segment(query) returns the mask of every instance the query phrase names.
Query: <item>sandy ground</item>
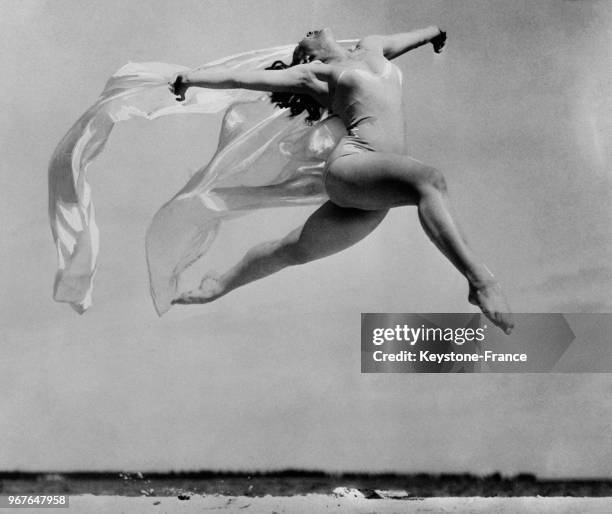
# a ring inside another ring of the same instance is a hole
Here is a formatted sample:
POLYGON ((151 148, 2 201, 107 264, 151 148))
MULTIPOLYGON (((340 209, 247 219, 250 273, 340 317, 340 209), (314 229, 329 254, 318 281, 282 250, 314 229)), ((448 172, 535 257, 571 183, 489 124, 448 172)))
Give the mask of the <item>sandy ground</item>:
MULTIPOLYGON (((193 496, 188 500, 180 500, 175 497, 133 497, 85 495, 71 496, 69 509, 57 509, 58 514, 62 512, 130 514, 149 513, 199 513, 213 511, 251 513, 314 513, 318 512, 363 513, 431 513, 446 512, 469 513, 602 513, 612 513, 612 498, 535 497, 489 498, 428 498, 420 500, 369 499, 359 498, 338 498, 331 495, 311 494, 306 496, 276 497, 269 496, 261 497, 229 496, 193 496)), ((40 514, 42 509, 11 509, 22 514, 40 514)), ((1 511, 8 512, 8 508, 1 511)))

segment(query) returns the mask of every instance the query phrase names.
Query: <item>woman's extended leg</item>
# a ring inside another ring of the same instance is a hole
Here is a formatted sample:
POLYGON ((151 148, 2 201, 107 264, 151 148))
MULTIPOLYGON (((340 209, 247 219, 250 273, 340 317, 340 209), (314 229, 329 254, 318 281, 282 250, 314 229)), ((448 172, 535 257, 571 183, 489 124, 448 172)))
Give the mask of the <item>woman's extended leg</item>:
POLYGON ((331 199, 342 206, 366 209, 378 209, 404 205, 416 205, 422 226, 432 241, 467 279, 469 284, 469 301, 480 307, 484 314, 507 333, 512 329, 513 324, 508 305, 499 285, 489 270, 474 254, 452 216, 444 176, 436 169, 403 155, 377 152, 370 152, 344 156, 334 161, 329 169, 326 187, 331 199))
POLYGON ((385 217, 387 210, 364 210, 340 207, 328 201, 313 213, 303 226, 293 231, 280 240, 264 243, 251 249, 239 263, 222 275, 207 275, 202 281, 200 288, 183 294, 171 303, 181 304, 206 303, 214 300, 241 286, 277 272, 288 266, 307 263, 339 252, 355 244, 374 230, 385 217))
POLYGON ((286 180, 280 183, 263 186, 244 186, 222 187, 212 189, 209 194, 213 205, 218 203, 223 209, 234 210, 277 207, 293 205, 301 199, 324 194, 325 190, 321 173, 309 173, 286 180))

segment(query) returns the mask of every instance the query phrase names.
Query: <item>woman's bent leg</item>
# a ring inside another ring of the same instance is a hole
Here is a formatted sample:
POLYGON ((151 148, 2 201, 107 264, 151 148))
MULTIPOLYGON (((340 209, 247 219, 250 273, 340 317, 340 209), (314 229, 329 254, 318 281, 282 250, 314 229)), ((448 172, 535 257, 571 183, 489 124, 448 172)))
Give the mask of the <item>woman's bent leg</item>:
POLYGON ((359 242, 376 228, 387 214, 386 210, 367 211, 358 209, 340 207, 328 201, 312 214, 303 226, 293 231, 280 240, 264 243, 251 249, 239 263, 221 276, 207 275, 202 281, 200 288, 183 294, 172 302, 181 304, 206 303, 214 300, 243 285, 275 273, 289 266, 307 263, 337 253, 359 242))
POLYGON ((467 279, 470 287, 469 301, 479 306, 486 316, 508 333, 513 325, 506 300, 497 282, 489 270, 475 255, 453 217, 443 175, 436 169, 404 155, 370 152, 341 157, 334 161, 329 169, 326 185, 331 199, 341 205, 367 209, 378 209, 404 205, 416 205, 422 226, 432 241, 467 279))

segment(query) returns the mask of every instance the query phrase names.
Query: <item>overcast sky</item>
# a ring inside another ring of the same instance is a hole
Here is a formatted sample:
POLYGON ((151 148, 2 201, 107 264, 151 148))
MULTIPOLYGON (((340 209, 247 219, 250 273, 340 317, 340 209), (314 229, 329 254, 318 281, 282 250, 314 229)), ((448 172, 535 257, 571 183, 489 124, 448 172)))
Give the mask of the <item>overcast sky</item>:
MULTIPOLYGON (((50 298, 57 258, 47 222, 47 163, 60 138, 98 95, 108 77, 128 61, 159 61, 195 66, 228 54, 298 41, 307 30, 330 26, 340 39, 396 32, 437 24, 449 31, 448 48, 441 57, 424 48, 396 60, 404 74, 410 154, 445 171, 455 208, 474 247, 500 279, 516 312, 612 312, 611 222, 611 49, 612 5, 608 2, 515 2, 297 1, 45 1, 3 0, 0 6, 2 144, 1 256, 4 262, 0 319, 0 469, 224 469, 296 467, 361 470, 506 472, 531 471, 550 476, 610 476, 612 469, 610 430, 610 375, 480 375, 458 376, 360 375, 359 322, 361 312, 471 312, 463 279, 424 236, 413 208, 395 209, 373 235, 345 253, 256 282, 208 306, 176 308, 159 320, 149 299, 144 254, 144 232, 153 214, 213 154, 219 119, 190 116, 128 122, 116 127, 102 156, 89 170, 101 233, 101 254, 92 309, 82 317, 50 298)), ((279 235, 300 224, 312 208, 262 212, 247 223, 272 227, 279 235)))

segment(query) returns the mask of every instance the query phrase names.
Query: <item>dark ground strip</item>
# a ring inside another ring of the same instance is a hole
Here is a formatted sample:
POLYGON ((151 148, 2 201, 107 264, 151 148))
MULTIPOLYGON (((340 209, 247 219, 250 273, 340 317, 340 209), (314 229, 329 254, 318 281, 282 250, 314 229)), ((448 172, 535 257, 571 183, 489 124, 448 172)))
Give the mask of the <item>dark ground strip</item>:
POLYGON ((612 496, 612 479, 539 479, 530 474, 520 474, 513 477, 505 477, 497 473, 481 477, 469 474, 378 474, 346 473, 334 474, 312 471, 287 470, 278 472, 255 473, 231 472, 188 472, 178 473, 86 472, 48 473, 0 472, 0 494, 83 494, 137 496, 172 496, 182 494, 212 494, 258 496, 288 496, 312 493, 330 494, 337 486, 359 489, 367 498, 375 489, 390 490, 404 490, 411 497, 466 496, 494 497, 499 496, 612 496))

